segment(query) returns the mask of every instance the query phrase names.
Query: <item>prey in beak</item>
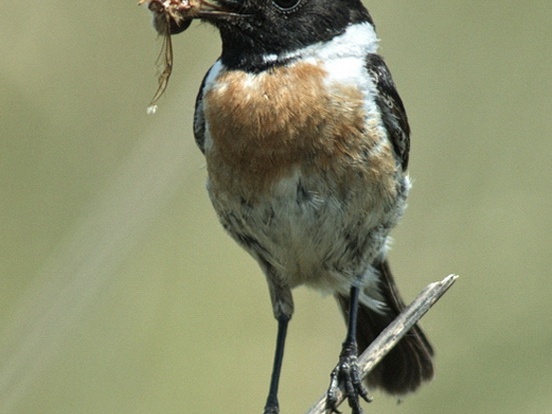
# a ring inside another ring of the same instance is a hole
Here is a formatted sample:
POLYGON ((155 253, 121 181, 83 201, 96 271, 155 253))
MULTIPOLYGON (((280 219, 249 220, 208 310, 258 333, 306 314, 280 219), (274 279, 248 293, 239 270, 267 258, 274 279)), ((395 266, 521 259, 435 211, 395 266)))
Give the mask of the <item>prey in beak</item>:
POLYGON ((162 48, 159 55, 158 60, 159 65, 163 68, 158 80, 158 88, 147 108, 147 113, 152 114, 156 112, 157 108, 157 102, 165 92, 172 72, 173 62, 173 53, 171 36, 185 31, 190 25, 193 19, 209 18, 213 18, 236 15, 236 13, 223 6, 216 0, 139 0, 138 5, 147 4, 148 9, 153 13, 153 25, 155 29, 163 38, 162 48))
POLYGON ((189 1, 173 0, 140 0, 138 5, 147 4, 149 9, 153 14, 153 26, 160 35, 177 34, 187 29, 190 26, 192 18, 184 16, 193 8, 189 1))
POLYGON ((192 19, 213 18, 227 16, 235 16, 240 15, 231 9, 232 1, 224 2, 220 2, 216 0, 140 0, 138 5, 147 4, 149 9, 153 14, 154 19, 153 23, 156 30, 160 35, 165 35, 168 30, 171 35, 180 33, 184 31, 190 26, 192 19))

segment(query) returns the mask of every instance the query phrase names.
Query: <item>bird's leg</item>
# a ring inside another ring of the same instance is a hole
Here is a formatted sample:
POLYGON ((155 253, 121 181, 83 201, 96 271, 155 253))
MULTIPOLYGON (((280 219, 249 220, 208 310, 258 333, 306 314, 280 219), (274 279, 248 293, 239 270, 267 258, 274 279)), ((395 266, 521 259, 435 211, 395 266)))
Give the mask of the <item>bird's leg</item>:
POLYGON ((331 379, 329 388, 327 392, 326 405, 327 409, 332 413, 340 413, 337 409, 337 392, 340 387, 345 395, 351 408, 353 414, 361 414, 362 412, 359 401, 359 396, 368 402, 372 401, 362 383, 358 367, 357 356, 358 351, 356 338, 357 316, 358 307, 359 287, 354 284, 350 290, 350 297, 347 335, 343 344, 338 363, 331 374, 331 379))
POLYGON ((288 323, 290 318, 286 315, 283 314, 278 316, 278 329, 275 354, 274 359, 270 385, 269 392, 263 414, 279 414, 278 391, 278 387, 284 352, 285 341, 286 337, 288 323))
POLYGON ((276 346, 270 385, 269 392, 263 414, 279 414, 278 389, 280 375, 284 353, 285 342, 288 324, 292 316, 294 307, 291 289, 285 284, 283 284, 271 265, 266 264, 265 269, 274 316, 278 322, 278 328, 276 346))

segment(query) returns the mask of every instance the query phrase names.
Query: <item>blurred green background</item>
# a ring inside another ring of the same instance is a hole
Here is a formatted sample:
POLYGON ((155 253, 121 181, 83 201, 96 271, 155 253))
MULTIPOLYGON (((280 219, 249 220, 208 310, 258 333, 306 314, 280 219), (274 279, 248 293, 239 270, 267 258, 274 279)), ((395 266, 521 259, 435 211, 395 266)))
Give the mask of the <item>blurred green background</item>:
MULTIPOLYGON (((191 134, 194 99, 203 75, 219 53, 220 42, 214 29, 197 23, 175 39, 175 71, 156 115, 147 117, 145 109, 156 87, 155 61, 162 42, 152 31, 149 13, 133 1, 49 2, 4 2, 0 16, 0 413, 261 413, 267 391, 275 333, 266 287, 257 265, 224 234, 215 217, 204 190, 205 166, 191 134)), ((406 216, 394 235, 393 266, 406 300, 411 300, 426 284, 454 272, 462 277, 422 321, 437 350, 437 376, 435 381, 401 403, 378 393, 367 413, 552 413, 551 231, 552 227, 552 41, 550 0, 519 2, 372 0, 367 4, 378 26, 382 49, 408 110, 412 127, 411 174, 415 181, 406 216)), ((295 292, 296 314, 291 325, 281 384, 281 406, 284 414, 305 412, 325 389, 346 330, 333 300, 300 288, 295 292)))

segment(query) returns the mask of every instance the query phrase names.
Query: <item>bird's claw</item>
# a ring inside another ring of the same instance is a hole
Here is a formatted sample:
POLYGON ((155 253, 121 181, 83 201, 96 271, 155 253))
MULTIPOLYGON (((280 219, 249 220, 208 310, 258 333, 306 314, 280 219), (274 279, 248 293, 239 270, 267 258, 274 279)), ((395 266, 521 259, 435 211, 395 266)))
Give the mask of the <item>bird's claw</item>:
POLYGON ((338 396, 338 390, 341 389, 348 401, 349 405, 352 409, 352 414, 362 414, 362 410, 359 401, 359 397, 368 402, 372 401, 366 389, 363 385, 360 376, 356 353, 342 352, 339 362, 332 372, 329 388, 327 392, 326 403, 327 410, 331 413, 341 413, 337 410, 338 396))

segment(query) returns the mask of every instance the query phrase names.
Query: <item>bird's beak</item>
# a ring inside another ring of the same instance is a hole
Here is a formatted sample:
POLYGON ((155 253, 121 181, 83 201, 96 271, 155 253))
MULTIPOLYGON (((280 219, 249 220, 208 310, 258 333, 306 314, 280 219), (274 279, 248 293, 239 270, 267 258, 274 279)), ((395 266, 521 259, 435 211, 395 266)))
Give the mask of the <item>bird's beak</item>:
POLYGON ((239 14, 238 11, 241 2, 238 0, 189 0, 190 10, 189 12, 193 18, 198 18, 221 17, 235 15, 239 14))

